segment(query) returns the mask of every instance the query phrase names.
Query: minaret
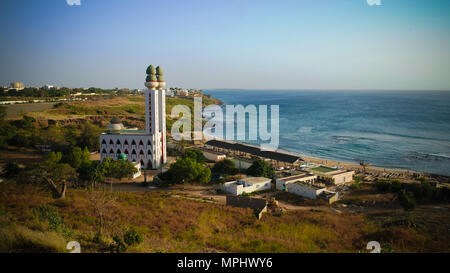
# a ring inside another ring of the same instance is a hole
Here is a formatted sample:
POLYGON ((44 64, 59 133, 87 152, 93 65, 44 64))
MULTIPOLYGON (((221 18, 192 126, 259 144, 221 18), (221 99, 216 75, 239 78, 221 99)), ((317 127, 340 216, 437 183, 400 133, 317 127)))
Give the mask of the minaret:
POLYGON ((147 76, 145 84, 147 88, 145 92, 146 108, 146 134, 149 135, 152 144, 152 164, 153 168, 158 168, 166 162, 166 132, 165 99, 165 92, 163 89, 166 85, 163 78, 163 73, 160 67, 156 69, 151 65, 146 69, 147 76))

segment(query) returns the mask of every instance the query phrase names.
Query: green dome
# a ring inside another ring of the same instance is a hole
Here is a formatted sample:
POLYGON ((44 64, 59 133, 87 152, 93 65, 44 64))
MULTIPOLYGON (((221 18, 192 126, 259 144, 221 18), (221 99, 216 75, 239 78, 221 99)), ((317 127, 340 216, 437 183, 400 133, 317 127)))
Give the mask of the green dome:
POLYGON ((156 75, 152 74, 154 75, 148 75, 146 78, 146 82, 158 81, 157 80, 157 79, 156 75))
POLYGON ((126 161, 127 159, 127 158, 126 154, 122 153, 118 155, 118 160, 121 160, 126 161))
POLYGON ((158 78, 158 81, 162 82, 164 81, 163 76, 164 74, 161 67, 159 65, 156 69, 156 73, 158 78))
POLYGON ((159 65, 156 69, 156 74, 160 76, 163 76, 164 74, 161 67, 159 65))
POLYGON ((156 73, 156 69, 152 66, 154 65, 151 65, 147 68, 146 73, 146 74, 151 75, 155 75, 156 73))

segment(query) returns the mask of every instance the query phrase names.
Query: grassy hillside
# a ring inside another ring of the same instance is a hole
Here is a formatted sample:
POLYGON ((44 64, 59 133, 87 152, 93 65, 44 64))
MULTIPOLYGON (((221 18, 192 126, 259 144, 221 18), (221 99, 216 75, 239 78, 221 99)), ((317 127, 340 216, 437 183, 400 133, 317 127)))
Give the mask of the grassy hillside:
MULTIPOLYGON (((62 124, 67 124, 76 123, 80 120, 87 119, 104 127, 108 124, 112 116, 120 117, 126 126, 134 126, 144 128, 145 112, 145 105, 144 96, 108 96, 106 97, 99 97, 86 101, 79 101, 67 103, 61 103, 57 104, 53 107, 48 108, 40 108, 33 112, 27 112, 27 116, 31 116, 39 120, 55 120, 62 124)), ((169 132, 171 127, 175 120, 170 117, 171 112, 173 107, 177 105, 185 105, 190 108, 193 116, 193 98, 178 98, 166 97, 167 128, 169 132)), ((203 106, 214 104, 220 104, 219 100, 207 96, 203 96, 203 106)))
MULTIPOLYGON (((145 105, 144 96, 113 96, 109 97, 100 97, 85 101, 78 101, 67 103, 61 103, 52 108, 28 114, 35 117, 45 117, 53 119, 70 118, 77 118, 86 116, 121 115, 144 117, 145 113, 145 105)), ((166 97, 166 113, 170 114, 173 106, 180 104, 186 105, 192 109, 193 107, 193 102, 192 98, 176 98, 166 97)), ((212 104, 220 104, 218 100, 209 98, 204 95, 203 100, 204 106, 212 104)))
MULTIPOLYGON (((291 211, 280 216, 265 214, 261 220, 257 220, 250 209, 235 208, 207 202, 201 199, 183 198, 182 194, 163 192, 147 192, 137 193, 115 192, 104 195, 98 192, 91 193, 85 190, 69 190, 66 200, 53 200, 46 191, 35 186, 10 183, 1 183, 0 188, 0 251, 42 251, 46 252, 61 251, 62 241, 75 240, 80 241, 83 252, 109 252, 113 236, 122 234, 131 228, 143 236, 143 242, 128 248, 126 252, 366 252, 365 247, 368 241, 376 239, 389 251, 448 251, 449 247, 448 235, 443 229, 448 229, 447 224, 428 226, 430 219, 437 221, 436 217, 425 216, 423 211, 419 209, 413 216, 415 225, 404 225, 404 214, 393 211, 386 213, 378 211, 365 216, 312 211, 291 211), (36 216, 36 211, 43 207, 55 209, 62 220, 59 229, 50 229, 51 223, 36 216), (102 196, 100 200, 108 200, 108 205, 104 210, 104 221, 103 236, 97 236, 100 221, 93 204, 99 201, 91 196, 102 196), (427 223, 420 223, 427 217, 427 223)), ((448 210, 441 212, 440 217, 448 217, 448 210)))

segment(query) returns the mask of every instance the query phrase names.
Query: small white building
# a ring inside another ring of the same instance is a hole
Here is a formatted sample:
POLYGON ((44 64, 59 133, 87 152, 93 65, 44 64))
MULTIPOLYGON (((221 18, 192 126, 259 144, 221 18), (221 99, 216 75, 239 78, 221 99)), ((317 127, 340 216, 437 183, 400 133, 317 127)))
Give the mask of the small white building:
POLYGON ((138 170, 137 172, 133 174, 133 179, 135 179, 141 176, 142 175, 141 168, 142 170, 141 163, 139 162, 133 162, 134 167, 138 170))
POLYGON ((226 158, 226 156, 225 154, 213 151, 204 149, 202 149, 203 154, 205 157, 207 159, 211 161, 217 162, 222 160, 226 158))
POLYGON ((316 200, 321 193, 327 190, 325 189, 327 188, 316 185, 303 182, 293 182, 295 183, 291 183, 287 184, 287 188, 286 191, 297 195, 311 199, 316 200))
POLYGON ((322 184, 317 183, 318 179, 317 175, 306 173, 285 177, 276 179, 276 189, 288 192, 307 198, 314 200, 321 198, 327 200, 330 204, 338 200, 338 195, 334 192, 328 191, 326 187, 322 184))
POLYGON ((224 183, 221 185, 221 189, 226 192, 235 195, 240 195, 244 193, 248 193, 265 190, 271 189, 271 179, 263 177, 250 177, 248 178, 242 179, 234 181, 224 183))
POLYGON ((300 182, 304 182, 308 184, 312 184, 316 183, 317 179, 317 176, 312 174, 306 173, 302 173, 300 174, 294 175, 286 177, 278 178, 276 180, 276 189, 285 191, 287 190, 287 186, 289 183, 300 182))
POLYGON ((336 169, 323 166, 319 166, 319 167, 309 169, 311 172, 318 176, 318 179, 326 183, 331 184, 337 185, 342 184, 353 181, 353 176, 356 172, 347 170, 340 169, 336 169))

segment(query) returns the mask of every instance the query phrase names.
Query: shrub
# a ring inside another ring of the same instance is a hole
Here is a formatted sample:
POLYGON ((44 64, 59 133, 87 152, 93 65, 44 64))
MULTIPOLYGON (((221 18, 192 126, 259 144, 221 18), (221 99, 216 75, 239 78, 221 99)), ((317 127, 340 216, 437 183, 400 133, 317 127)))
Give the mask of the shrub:
POLYGON ((247 174, 251 176, 273 178, 275 173, 274 169, 270 164, 265 161, 261 159, 256 159, 253 163, 247 170, 247 174))
POLYGON ((391 187, 391 183, 389 181, 383 180, 377 180, 375 183, 375 187, 378 192, 382 192, 385 193, 390 192, 391 187))
POLYGON ((235 164, 232 160, 228 159, 224 159, 214 164, 212 171, 217 177, 231 175, 233 175, 237 174, 239 170, 236 168, 235 164))
POLYGON ((134 228, 132 228, 124 234, 123 238, 125 243, 130 246, 135 245, 142 243, 144 239, 143 239, 142 235, 137 232, 134 228))
POLYGON ((410 192, 404 191, 406 190, 401 190, 398 194, 398 198, 402 207, 403 207, 405 211, 409 211, 414 210, 414 209, 416 206, 416 202, 414 198, 414 195, 410 192))
POLYGON ((113 239, 113 242, 110 246, 110 251, 113 252, 120 253, 126 251, 127 247, 120 236, 115 235, 112 239, 113 239))
POLYGON ((42 205, 36 208, 35 208, 33 212, 35 216, 40 222, 44 222, 47 221, 48 223, 48 229, 55 232, 60 233, 67 239, 71 238, 73 236, 73 232, 67 227, 62 223, 62 218, 59 214, 56 208, 48 205, 42 205))

